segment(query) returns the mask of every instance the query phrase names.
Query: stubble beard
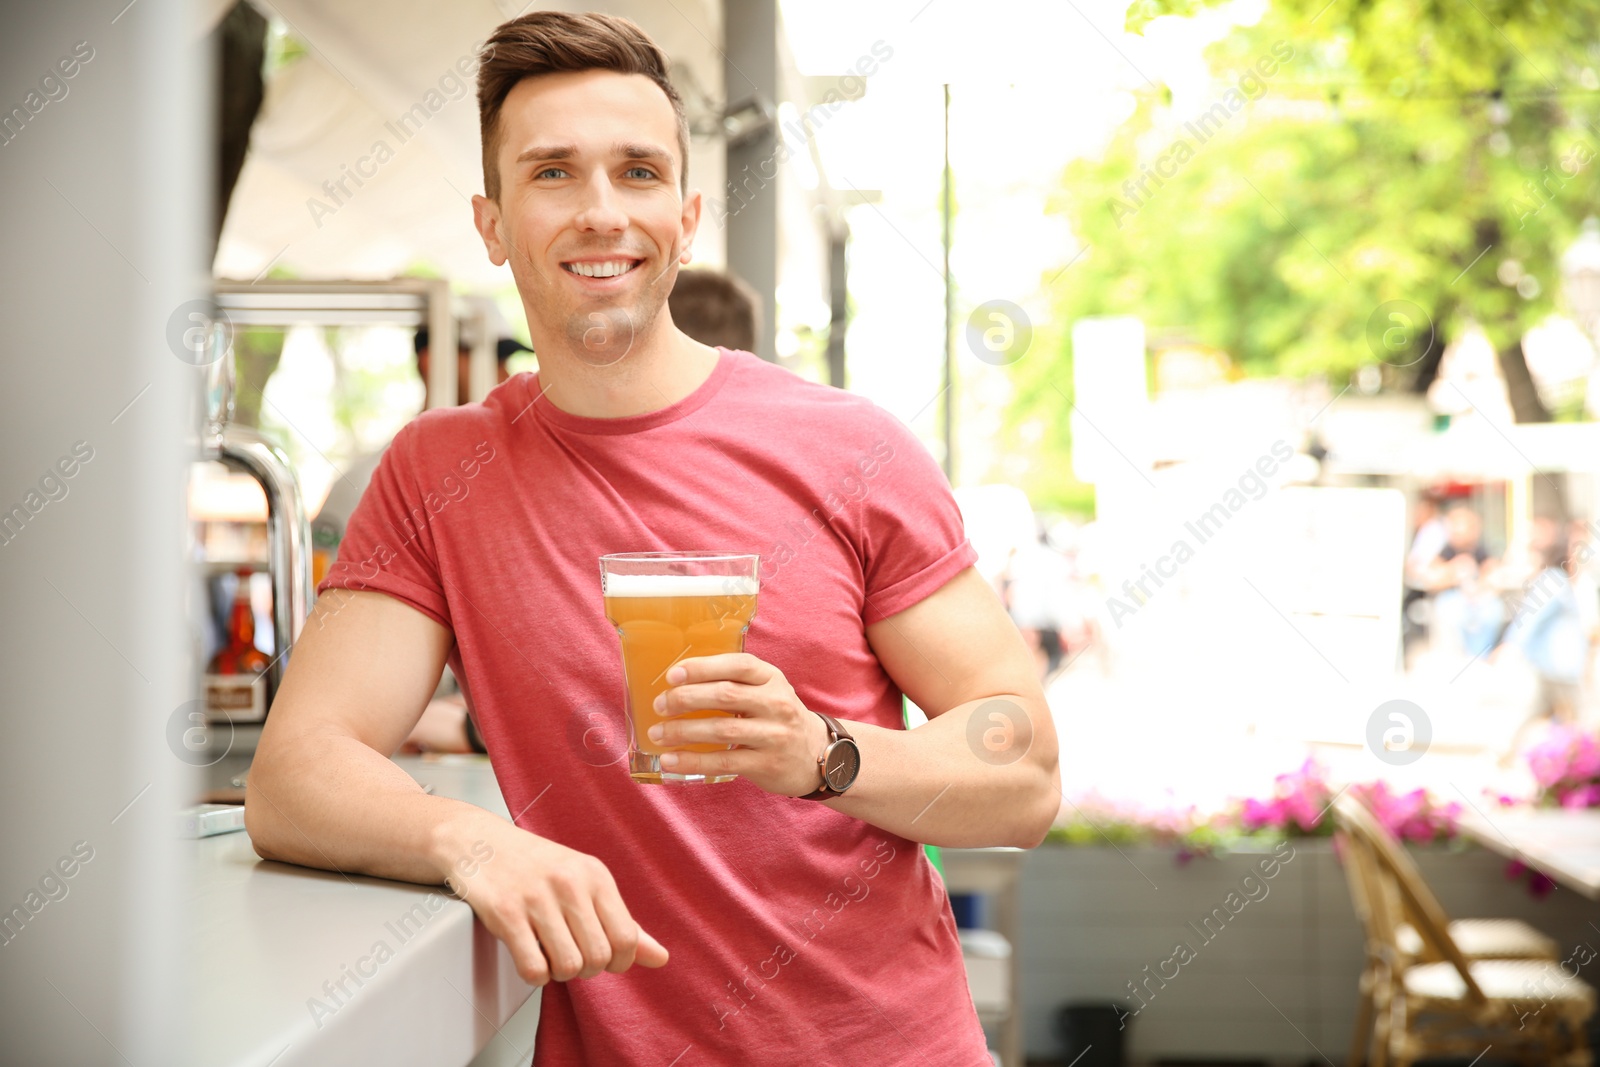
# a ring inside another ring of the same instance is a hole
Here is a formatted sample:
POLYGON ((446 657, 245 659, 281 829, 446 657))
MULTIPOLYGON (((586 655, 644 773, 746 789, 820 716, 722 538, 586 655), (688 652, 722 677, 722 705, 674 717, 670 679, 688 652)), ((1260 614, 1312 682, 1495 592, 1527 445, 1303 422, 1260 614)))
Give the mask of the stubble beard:
MULTIPOLYGON (((677 262, 675 254, 665 271, 656 270, 636 293, 583 300, 575 307, 565 309, 557 307, 537 278, 531 279, 536 297, 534 305, 541 321, 564 320, 563 328, 568 350, 577 360, 592 367, 601 368, 620 364, 640 340, 653 332, 672 285, 671 266, 677 262)), ((654 265, 643 261, 635 271, 651 271, 654 265)))

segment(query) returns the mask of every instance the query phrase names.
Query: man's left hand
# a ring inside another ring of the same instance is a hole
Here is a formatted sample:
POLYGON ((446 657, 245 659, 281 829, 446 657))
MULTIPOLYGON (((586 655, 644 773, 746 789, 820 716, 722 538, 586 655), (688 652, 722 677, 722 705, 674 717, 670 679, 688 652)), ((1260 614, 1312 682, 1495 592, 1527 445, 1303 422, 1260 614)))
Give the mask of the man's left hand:
POLYGON ((675 718, 650 728, 649 739, 666 748, 702 743, 738 746, 730 750, 710 752, 672 752, 662 756, 662 768, 681 774, 739 774, 767 792, 788 796, 802 796, 820 788, 821 779, 817 761, 830 739, 824 720, 805 706, 780 670, 749 653, 731 653, 684 659, 667 671, 669 688, 655 701, 657 714, 680 717, 687 712, 703 710, 729 711, 729 716, 675 718))

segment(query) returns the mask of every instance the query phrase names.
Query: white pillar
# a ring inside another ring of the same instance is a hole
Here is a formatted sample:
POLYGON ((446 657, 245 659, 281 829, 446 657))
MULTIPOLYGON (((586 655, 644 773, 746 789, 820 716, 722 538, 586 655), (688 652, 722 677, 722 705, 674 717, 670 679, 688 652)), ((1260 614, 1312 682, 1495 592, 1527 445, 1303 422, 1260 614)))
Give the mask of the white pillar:
POLYGON ((184 302, 205 296, 204 227, 209 226, 210 144, 200 136, 208 113, 190 6, 166 0, 128 5, 63 0, 53 4, 8 4, 0 15, 0 69, 8 73, 0 111, 12 121, 0 139, 0 258, 0 352, 4 353, 4 388, 0 390, 0 510, 12 519, 0 537, 0 599, 6 615, 0 643, 4 736, 0 741, 0 811, 5 812, 4 848, 0 850, 0 957, 0 1058, 27 1064, 181 1063, 184 1004, 177 958, 185 854, 172 833, 174 811, 189 798, 191 769, 167 745, 168 720, 196 694, 191 634, 185 623, 184 436, 192 420, 198 370, 180 360, 168 340, 169 321, 184 302))

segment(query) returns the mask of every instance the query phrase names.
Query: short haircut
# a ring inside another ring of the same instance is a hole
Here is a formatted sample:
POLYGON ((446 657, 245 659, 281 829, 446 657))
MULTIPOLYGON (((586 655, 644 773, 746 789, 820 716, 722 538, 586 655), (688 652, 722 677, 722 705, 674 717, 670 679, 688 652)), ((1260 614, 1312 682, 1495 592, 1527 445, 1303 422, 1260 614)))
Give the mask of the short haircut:
POLYGON ((681 160, 680 190, 687 192, 689 130, 682 99, 668 78, 669 63, 664 53, 638 25, 625 18, 598 13, 576 14, 541 9, 500 24, 485 44, 478 73, 478 99, 486 197, 498 201, 501 186, 496 163, 500 139, 500 112, 507 96, 523 79, 547 74, 601 70, 646 76, 664 92, 676 116, 678 146, 681 160))
POLYGON ((680 271, 668 299, 672 320, 679 329, 700 343, 754 352, 757 341, 760 303, 756 294, 749 285, 736 277, 719 271, 698 269, 680 271))

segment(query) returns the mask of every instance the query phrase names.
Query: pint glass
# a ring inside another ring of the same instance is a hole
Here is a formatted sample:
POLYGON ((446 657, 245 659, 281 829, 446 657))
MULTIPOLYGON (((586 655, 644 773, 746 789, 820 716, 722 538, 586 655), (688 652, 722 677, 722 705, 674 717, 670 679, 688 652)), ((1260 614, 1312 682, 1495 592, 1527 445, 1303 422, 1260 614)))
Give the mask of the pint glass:
MULTIPOLYGON (((668 749, 649 740, 648 729, 664 719, 653 710, 654 700, 668 688, 665 676, 671 665, 688 658, 743 651, 745 633, 755 613, 759 584, 757 555, 710 552, 650 552, 613 554, 599 557, 605 613, 620 637, 624 672, 625 706, 630 729, 629 772, 640 783, 713 783, 733 780, 737 775, 680 774, 661 769, 659 756, 666 751, 714 752, 731 746, 702 743, 668 749)), ((706 708, 685 713, 686 718, 726 716, 728 712, 706 708)))

